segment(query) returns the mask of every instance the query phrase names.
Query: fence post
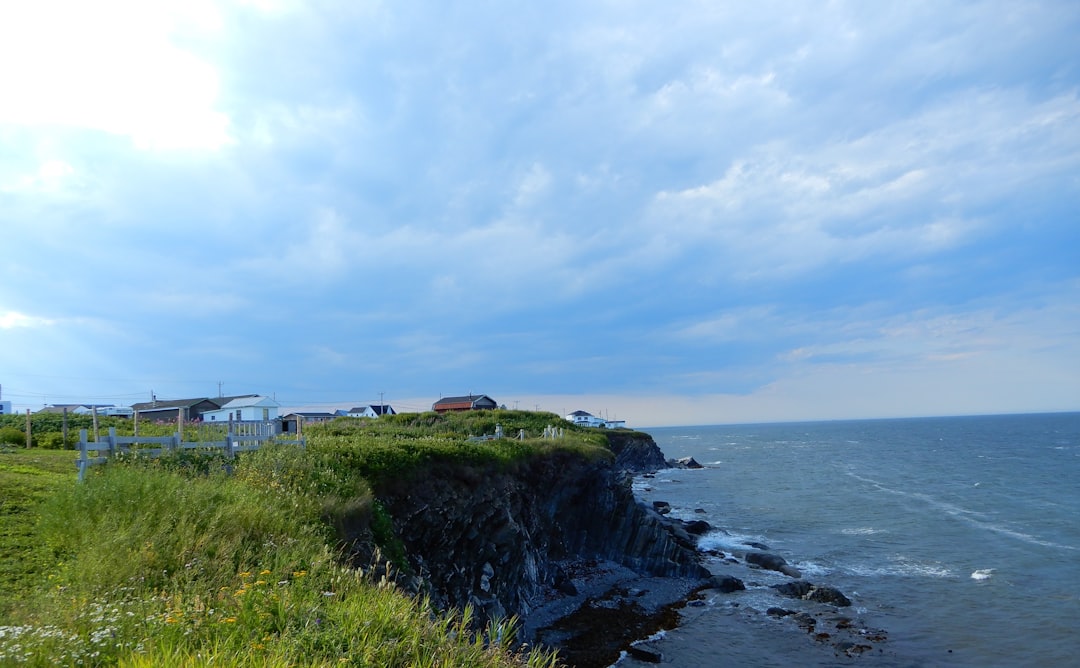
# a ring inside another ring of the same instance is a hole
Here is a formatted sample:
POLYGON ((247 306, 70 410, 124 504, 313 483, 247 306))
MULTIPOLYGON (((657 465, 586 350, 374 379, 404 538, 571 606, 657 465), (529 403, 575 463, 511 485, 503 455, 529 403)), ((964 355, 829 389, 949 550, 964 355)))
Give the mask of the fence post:
POLYGON ((26 409, 26 435, 25 446, 28 450, 31 446, 32 440, 32 433, 31 414, 30 409, 26 409))
POLYGON ((176 410, 178 411, 177 418, 177 433, 179 434, 181 442, 183 440, 184 414, 184 409, 185 408, 181 407, 176 410))
POLYGON ((89 464, 87 452, 88 446, 87 440, 88 436, 86 429, 80 429, 80 456, 76 463, 78 470, 78 482, 83 482, 85 477, 86 470, 89 464))
POLYGON ((107 437, 110 456, 115 456, 119 453, 115 427, 110 427, 108 431, 108 435, 107 437))
POLYGON ((92 406, 91 409, 95 443, 100 441, 99 426, 97 413, 96 406, 92 406))

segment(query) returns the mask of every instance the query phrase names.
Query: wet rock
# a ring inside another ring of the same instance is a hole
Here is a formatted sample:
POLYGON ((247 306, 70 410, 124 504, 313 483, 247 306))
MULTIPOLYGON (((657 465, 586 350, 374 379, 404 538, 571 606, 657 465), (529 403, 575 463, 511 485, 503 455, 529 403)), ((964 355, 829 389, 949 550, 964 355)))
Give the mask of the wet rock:
POLYGON ((792 598, 801 599, 810 593, 814 586, 809 583, 802 581, 774 585, 771 587, 783 595, 792 598))
POLYGON ((671 512, 671 506, 669 502, 663 501, 653 501, 653 509, 660 514, 665 515, 671 512))
POLYGON ((813 589, 805 598, 812 601, 829 604, 840 607, 850 606, 852 601, 836 588, 828 586, 818 586, 813 589))
POLYGON ((749 552, 745 558, 746 562, 764 569, 780 572, 793 578, 800 578, 801 574, 798 570, 788 564, 784 558, 774 554, 765 552, 749 552))
POLYGON ((637 645, 631 645, 627 650, 627 654, 631 657, 637 660, 649 663, 660 663, 662 660, 662 654, 658 651, 645 647, 637 645))
POLYGON ((712 576, 708 581, 708 587, 716 589, 724 593, 731 593, 735 591, 746 590, 745 584, 739 579, 731 576, 724 576, 712 576))
POLYGON ((688 534, 702 536, 712 530, 712 526, 707 522, 703 520, 692 520, 684 523, 684 528, 688 534))
POLYGON ((795 614, 795 611, 785 609, 778 607, 771 607, 767 609, 766 614, 770 616, 781 618, 791 615, 795 614))
POLYGON ((757 550, 766 551, 770 550, 771 548, 763 543, 751 541, 746 541, 742 543, 742 544, 753 548, 757 550))
POLYGON ((684 459, 674 460, 667 460, 667 464, 673 468, 704 468, 697 460, 692 458, 692 456, 684 456, 684 459))

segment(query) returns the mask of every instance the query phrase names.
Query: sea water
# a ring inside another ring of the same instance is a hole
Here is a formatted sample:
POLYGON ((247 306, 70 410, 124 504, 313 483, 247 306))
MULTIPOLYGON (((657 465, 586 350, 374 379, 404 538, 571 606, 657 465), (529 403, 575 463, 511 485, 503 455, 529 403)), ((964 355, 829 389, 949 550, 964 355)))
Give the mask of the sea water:
POLYGON ((884 630, 887 640, 871 643, 872 651, 853 658, 816 639, 792 621, 763 614, 769 606, 795 607, 768 587, 786 580, 786 576, 711 557, 708 564, 712 572, 735 575, 748 583, 747 591, 709 597, 704 606, 685 609, 682 624, 654 643, 668 665, 847 665, 861 663, 888 666, 1080 666, 1080 413, 690 427, 646 429, 669 458, 693 457, 707 468, 696 470, 671 469, 634 482, 640 499, 669 501, 675 517, 706 520, 716 529, 701 538, 701 547, 737 557, 749 550, 748 542, 763 543, 799 569, 808 582, 840 588, 854 603, 843 611, 867 627, 884 630))

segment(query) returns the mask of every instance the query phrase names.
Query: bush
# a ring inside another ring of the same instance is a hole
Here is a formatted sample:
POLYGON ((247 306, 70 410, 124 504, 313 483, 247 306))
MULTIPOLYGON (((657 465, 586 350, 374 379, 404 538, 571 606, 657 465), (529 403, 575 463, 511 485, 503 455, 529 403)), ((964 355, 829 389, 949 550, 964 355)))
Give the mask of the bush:
POLYGON ((65 443, 62 433, 56 432, 49 432, 38 436, 34 436, 34 445, 41 448, 54 450, 67 449, 74 449, 77 439, 70 435, 65 443))
POLYGON ((0 444, 4 444, 13 445, 21 447, 25 446, 26 440, 24 432, 15 427, 0 427, 0 444))

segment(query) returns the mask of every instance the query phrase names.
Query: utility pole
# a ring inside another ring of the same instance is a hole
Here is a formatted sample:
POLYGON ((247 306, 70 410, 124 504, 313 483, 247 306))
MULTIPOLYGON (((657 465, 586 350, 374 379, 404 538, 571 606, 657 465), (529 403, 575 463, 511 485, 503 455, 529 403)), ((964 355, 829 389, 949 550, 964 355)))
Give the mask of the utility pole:
POLYGON ((219 398, 223 397, 222 390, 223 381, 218 381, 217 386, 218 384, 218 398, 219 398))

